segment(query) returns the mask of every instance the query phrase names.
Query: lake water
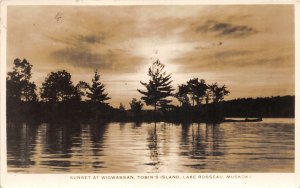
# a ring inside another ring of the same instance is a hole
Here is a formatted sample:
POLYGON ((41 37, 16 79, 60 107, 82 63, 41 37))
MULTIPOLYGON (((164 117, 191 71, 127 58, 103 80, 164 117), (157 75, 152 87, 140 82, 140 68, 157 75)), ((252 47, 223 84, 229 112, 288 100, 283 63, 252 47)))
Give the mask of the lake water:
POLYGON ((294 172, 294 119, 264 119, 263 122, 240 123, 204 124, 181 124, 177 125, 165 123, 124 123, 90 124, 67 123, 57 124, 7 124, 7 163, 9 172, 32 173, 144 173, 149 172, 155 173, 164 172, 168 173, 209 172, 294 172))

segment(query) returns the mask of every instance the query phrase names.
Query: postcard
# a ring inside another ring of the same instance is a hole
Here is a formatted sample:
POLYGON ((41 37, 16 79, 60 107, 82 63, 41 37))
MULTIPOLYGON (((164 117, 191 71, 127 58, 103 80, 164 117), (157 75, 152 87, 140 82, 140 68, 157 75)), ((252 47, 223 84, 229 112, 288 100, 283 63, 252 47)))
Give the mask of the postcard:
POLYGON ((296 96, 299 91, 299 39, 299 1, 215 1, 211 2, 185 1, 75 1, 1 1, 1 187, 162 187, 300 187, 299 170, 299 130, 296 125, 299 118, 299 107, 296 96))

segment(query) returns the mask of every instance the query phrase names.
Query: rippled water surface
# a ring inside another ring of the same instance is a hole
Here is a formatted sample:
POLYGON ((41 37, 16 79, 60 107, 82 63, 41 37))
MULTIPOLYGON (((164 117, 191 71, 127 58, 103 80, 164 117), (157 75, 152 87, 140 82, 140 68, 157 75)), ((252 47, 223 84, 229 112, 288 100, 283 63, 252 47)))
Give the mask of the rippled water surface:
POLYGON ((240 123, 204 124, 181 124, 177 125, 165 123, 124 123, 90 124, 67 123, 55 124, 7 124, 7 163, 9 172, 34 173, 123 173, 165 172, 169 173, 178 172, 294 172, 294 119, 264 119, 263 122, 240 123))

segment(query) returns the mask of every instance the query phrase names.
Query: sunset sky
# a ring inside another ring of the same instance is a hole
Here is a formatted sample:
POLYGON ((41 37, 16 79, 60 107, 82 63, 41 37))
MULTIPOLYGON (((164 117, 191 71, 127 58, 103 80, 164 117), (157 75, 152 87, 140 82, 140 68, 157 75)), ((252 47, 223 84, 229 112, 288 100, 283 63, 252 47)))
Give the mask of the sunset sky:
POLYGON ((139 82, 148 80, 147 71, 148 67, 158 58, 165 65, 167 73, 172 73, 174 88, 194 77, 204 79, 209 83, 216 82, 227 85, 231 93, 226 99, 282 95, 294 95, 294 69, 294 9, 292 5, 225 5, 221 6, 197 5, 182 6, 177 5, 153 6, 9 6, 7 22, 7 71, 11 70, 15 58, 26 58, 33 66, 33 75, 32 80, 40 87, 49 72, 64 69, 71 73, 73 83, 77 84, 79 80, 91 82, 94 70, 98 69, 102 81, 106 86, 106 90, 111 98, 109 102, 113 107, 118 107, 121 101, 128 109, 128 103, 133 97, 140 98, 137 89, 144 89, 139 82))

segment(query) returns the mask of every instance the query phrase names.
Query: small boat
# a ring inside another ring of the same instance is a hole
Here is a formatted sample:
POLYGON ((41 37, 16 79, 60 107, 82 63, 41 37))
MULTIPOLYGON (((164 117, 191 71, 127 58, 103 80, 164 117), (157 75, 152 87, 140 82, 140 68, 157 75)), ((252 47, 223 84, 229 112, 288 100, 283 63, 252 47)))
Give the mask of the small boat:
POLYGON ((223 122, 261 122, 262 120, 262 118, 247 118, 243 119, 224 119, 223 122))

